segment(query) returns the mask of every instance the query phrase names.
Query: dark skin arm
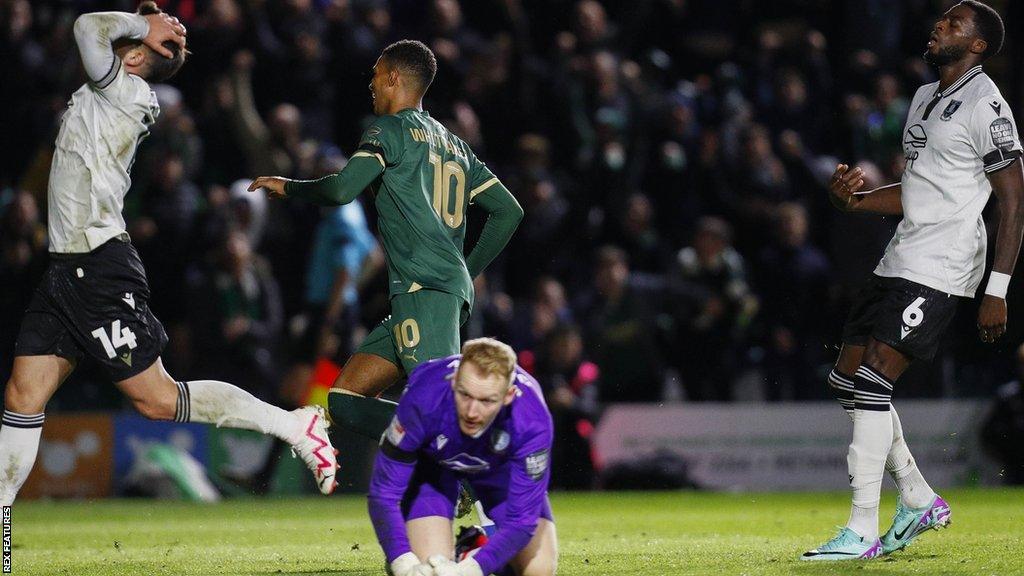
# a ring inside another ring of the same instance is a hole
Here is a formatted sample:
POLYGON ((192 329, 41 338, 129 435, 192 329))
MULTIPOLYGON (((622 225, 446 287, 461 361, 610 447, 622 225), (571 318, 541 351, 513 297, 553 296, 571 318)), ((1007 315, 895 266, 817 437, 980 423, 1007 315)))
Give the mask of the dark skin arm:
POLYGON ((846 212, 872 213, 882 215, 902 215, 903 211, 901 199, 901 187, 899 182, 878 188, 872 191, 860 192, 864 184, 863 171, 859 168, 851 168, 845 164, 839 164, 829 183, 830 200, 836 208, 846 212))
MULTIPOLYGON (((996 240, 994 261, 992 271, 1012 275, 1019 252, 1024 230, 1024 175, 1020 159, 1009 166, 987 175, 997 200, 999 219, 996 240)), ((979 310, 977 323, 981 339, 986 342, 993 342, 1005 333, 1007 321, 1007 307, 1005 299, 986 294, 983 298, 979 310)))

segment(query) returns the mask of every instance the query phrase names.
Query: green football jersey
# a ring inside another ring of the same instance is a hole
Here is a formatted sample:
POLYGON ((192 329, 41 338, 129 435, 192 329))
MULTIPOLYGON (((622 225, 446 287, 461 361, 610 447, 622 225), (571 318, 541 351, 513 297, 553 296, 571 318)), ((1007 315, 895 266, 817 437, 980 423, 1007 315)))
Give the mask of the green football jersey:
POLYGON ((392 115, 378 117, 364 133, 354 156, 374 156, 384 165, 384 173, 372 184, 379 221, 379 230, 388 260, 390 295, 412 292, 424 288, 456 294, 472 307, 474 295, 472 280, 467 269, 463 248, 466 229, 466 212, 474 197, 499 182, 484 163, 478 160, 468 145, 425 112, 409 108, 392 115))

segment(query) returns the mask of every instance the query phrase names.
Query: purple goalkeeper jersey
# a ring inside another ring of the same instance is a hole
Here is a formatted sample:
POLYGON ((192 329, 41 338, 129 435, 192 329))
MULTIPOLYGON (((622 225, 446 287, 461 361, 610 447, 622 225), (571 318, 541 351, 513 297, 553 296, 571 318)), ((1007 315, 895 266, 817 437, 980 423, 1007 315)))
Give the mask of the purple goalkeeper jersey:
MULTIPOLYGON (((411 550, 407 538, 402 504, 419 463, 439 468, 451 478, 465 479, 484 504, 500 502, 503 519, 495 518, 498 530, 474 557, 486 575, 499 570, 529 542, 540 518, 549 516, 546 494, 550 473, 550 453, 553 436, 553 424, 539 385, 534 378, 517 366, 513 382, 517 390, 515 399, 501 410, 491 425, 476 437, 467 436, 460 431, 452 384, 461 354, 420 364, 412 373, 393 420, 381 441, 369 492, 370 515, 388 562, 411 550)), ((445 512, 451 517, 453 503, 445 512)))

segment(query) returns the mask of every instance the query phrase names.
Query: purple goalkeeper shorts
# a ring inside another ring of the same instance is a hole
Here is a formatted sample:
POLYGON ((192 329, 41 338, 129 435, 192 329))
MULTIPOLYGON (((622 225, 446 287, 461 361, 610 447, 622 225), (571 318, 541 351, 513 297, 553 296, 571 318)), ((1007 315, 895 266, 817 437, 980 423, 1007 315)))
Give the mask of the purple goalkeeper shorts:
MULTIPOLYGON (((459 478, 450 470, 428 463, 420 462, 417 466, 415 474, 403 499, 402 506, 403 515, 406 521, 431 516, 437 516, 453 519, 459 493, 459 478)), ((488 515, 500 529, 505 520, 507 512, 507 491, 488 489, 476 491, 476 495, 488 515)), ((554 518, 548 497, 545 495, 540 517, 553 522, 554 518)))

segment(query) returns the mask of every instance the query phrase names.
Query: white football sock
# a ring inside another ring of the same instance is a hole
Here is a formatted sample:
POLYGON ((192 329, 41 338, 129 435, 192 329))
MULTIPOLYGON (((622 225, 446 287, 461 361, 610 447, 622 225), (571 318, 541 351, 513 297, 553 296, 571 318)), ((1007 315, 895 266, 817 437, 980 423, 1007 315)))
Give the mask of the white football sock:
POLYGON ((865 410, 855 410, 853 439, 848 451, 848 467, 853 495, 853 503, 850 520, 848 526, 861 536, 870 540, 878 537, 878 512, 885 457, 892 440, 892 427, 888 412, 865 410))
POLYGON ((851 511, 847 526, 869 543, 874 541, 878 536, 878 530, 879 508, 877 504, 873 507, 862 507, 855 504, 851 506, 851 511))
POLYGON ((11 506, 18 492, 28 477, 37 455, 44 418, 44 414, 24 415, 4 410, 0 430, 0 479, 0 506, 11 506))
MULTIPOLYGON (((899 416, 890 403, 893 431, 893 442, 886 460, 886 470, 896 483, 904 505, 913 508, 921 508, 930 504, 936 495, 920 472, 905 440, 899 416)), ((833 394, 850 417, 852 422, 854 399, 854 379, 834 369, 827 378, 833 394)))
POLYGON ((936 494, 920 472, 905 440, 900 420, 893 406, 890 412, 893 430, 893 442, 886 461, 886 468, 896 483, 902 500, 903 504, 911 508, 921 508, 930 505, 936 494))
POLYGON ((303 437, 302 423, 292 414, 282 409, 262 401, 245 391, 228 383, 209 380, 194 380, 187 382, 178 382, 179 395, 175 421, 212 423, 219 427, 237 428, 257 431, 267 434, 271 434, 293 445, 303 437))
POLYGON ((864 538, 872 540, 878 537, 878 511, 881 487, 887 457, 893 441, 893 428, 889 407, 892 385, 886 378, 865 365, 858 369, 855 381, 856 385, 853 436, 848 453, 848 469, 853 493, 851 514, 848 526, 864 538))

